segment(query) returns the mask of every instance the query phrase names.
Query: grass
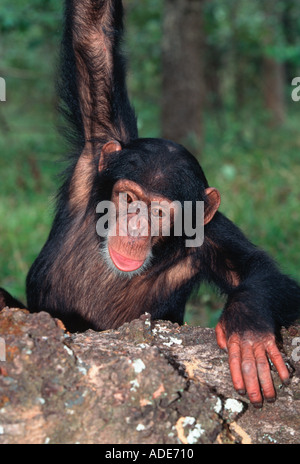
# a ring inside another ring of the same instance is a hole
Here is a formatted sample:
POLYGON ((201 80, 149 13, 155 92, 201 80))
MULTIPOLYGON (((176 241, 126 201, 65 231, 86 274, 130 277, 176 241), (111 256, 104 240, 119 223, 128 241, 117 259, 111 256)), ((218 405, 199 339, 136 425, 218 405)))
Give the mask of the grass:
MULTIPOLYGON (((281 129, 273 130, 269 129, 264 118, 250 113, 238 118, 227 110, 222 116, 222 129, 217 125, 212 114, 207 119, 205 147, 201 157, 201 163, 210 183, 219 189, 222 195, 222 212, 242 228, 251 240, 268 251, 277 261, 284 271, 297 278, 300 258, 299 236, 300 222, 300 165, 299 161, 300 139, 298 116, 300 108, 294 105, 290 111, 285 125, 281 129)), ((64 144, 56 132, 52 98, 39 91, 35 96, 24 88, 12 93, 12 97, 7 103, 0 103, 0 174, 0 284, 20 300, 25 300, 25 280, 28 269, 43 245, 49 232, 53 216, 53 199, 59 182, 56 175, 63 169, 58 157, 65 152, 64 144)), ((189 303, 186 319, 189 323, 213 326, 224 301, 205 286, 199 295, 195 295, 189 303)), ((150 129, 151 135, 159 135, 158 125, 152 119, 150 129)), ((145 122, 141 132, 142 136, 150 135, 145 122)), ((28 89, 36 84, 28 82, 28 89)), ((141 119, 147 122, 148 115, 141 119)))
POLYGON ((57 174, 61 168, 58 159, 62 149, 61 142, 55 131, 50 102, 45 101, 41 104, 38 94, 35 101, 29 98, 27 102, 16 92, 13 99, 4 103, 0 103, 0 115, 4 118, 8 129, 0 131, 0 170, 1 174, 0 195, 0 285, 22 300, 25 301, 25 280, 29 267, 39 252, 48 235, 53 215, 53 199, 58 183, 57 174))

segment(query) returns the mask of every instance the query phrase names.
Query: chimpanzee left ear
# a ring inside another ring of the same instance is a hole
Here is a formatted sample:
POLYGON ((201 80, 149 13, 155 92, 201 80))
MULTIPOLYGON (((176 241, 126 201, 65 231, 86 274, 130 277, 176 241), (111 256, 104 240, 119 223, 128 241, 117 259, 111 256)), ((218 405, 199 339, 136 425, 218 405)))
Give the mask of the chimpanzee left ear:
POLYGON ((220 205, 221 201, 220 193, 219 192, 216 188, 210 187, 206 189, 205 190, 206 197, 207 203, 205 204, 204 219, 204 225, 208 224, 212 219, 217 211, 220 205))
POLYGON ((98 170, 101 171, 105 168, 106 164, 106 156, 114 152, 118 152, 122 150, 122 146, 119 142, 115 140, 110 140, 112 141, 107 142, 102 148, 99 161, 98 170))

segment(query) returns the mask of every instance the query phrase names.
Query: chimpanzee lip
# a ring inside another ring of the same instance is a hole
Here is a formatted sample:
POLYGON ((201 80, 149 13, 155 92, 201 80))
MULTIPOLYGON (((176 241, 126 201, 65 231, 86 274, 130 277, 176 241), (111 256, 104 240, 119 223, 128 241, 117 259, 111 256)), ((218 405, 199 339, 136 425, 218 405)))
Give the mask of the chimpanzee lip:
POLYGON ((143 266, 145 260, 134 260, 130 258, 124 256, 114 250, 110 247, 109 246, 109 251, 110 257, 115 266, 121 271, 126 272, 131 272, 136 270, 143 266))

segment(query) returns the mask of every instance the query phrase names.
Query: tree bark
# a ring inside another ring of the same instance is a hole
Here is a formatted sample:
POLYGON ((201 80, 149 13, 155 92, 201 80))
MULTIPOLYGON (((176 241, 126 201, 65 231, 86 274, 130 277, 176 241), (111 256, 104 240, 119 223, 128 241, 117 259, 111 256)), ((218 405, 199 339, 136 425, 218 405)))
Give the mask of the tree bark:
POLYGON ((72 335, 65 332, 61 323, 46 313, 30 314, 26 311, 6 308, 0 314, 0 444, 123 444, 168 444, 174 447, 182 444, 241 443, 266 444, 270 443, 287 444, 297 444, 300 440, 299 418, 300 412, 299 384, 300 380, 300 327, 282 331, 285 352, 284 359, 292 374, 289 386, 283 386, 277 372, 271 372, 278 397, 274 404, 264 403, 263 408, 259 410, 250 405, 247 397, 238 395, 232 386, 226 353, 218 348, 213 329, 178 325, 165 321, 151 321, 148 315, 143 315, 137 320, 125 324, 117 330, 112 330, 100 333, 89 331, 72 335))
POLYGON ((270 126, 278 126, 282 125, 285 119, 285 99, 284 95, 285 81, 284 63, 280 62, 276 57, 270 56, 267 52, 268 47, 276 45, 278 30, 282 21, 282 14, 277 1, 271 0, 266 0, 264 3, 266 25, 265 30, 264 43, 266 51, 263 57, 262 72, 262 89, 264 104, 265 108, 270 112, 270 126))
POLYGON ((203 136, 204 77, 203 54, 204 35, 203 30, 203 5, 205 0, 165 0, 163 32, 163 55, 162 59, 163 69, 162 129, 163 137, 184 144, 191 150, 199 149, 203 136))
POLYGON ((270 114, 271 119, 270 122, 272 126, 279 126, 283 124, 285 119, 285 98, 284 94, 285 80, 285 73, 283 64, 270 57, 264 56, 263 61, 263 93, 264 105, 270 114))

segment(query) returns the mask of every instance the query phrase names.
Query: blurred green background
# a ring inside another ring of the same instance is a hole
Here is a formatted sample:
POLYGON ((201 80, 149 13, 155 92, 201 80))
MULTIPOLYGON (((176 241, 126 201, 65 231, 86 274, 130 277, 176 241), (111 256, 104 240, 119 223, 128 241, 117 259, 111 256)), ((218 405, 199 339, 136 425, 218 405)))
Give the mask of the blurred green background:
MULTIPOLYGON (((300 141, 300 103, 292 100, 292 78, 300 75, 300 6, 298 0, 251 0, 199 0, 202 6, 200 21, 203 47, 198 51, 203 73, 201 85, 205 96, 201 109, 202 113, 201 134, 187 134, 187 142, 198 156, 210 184, 218 188, 222 195, 222 211, 242 229, 257 245, 266 249, 286 272, 297 278, 300 259, 299 233, 300 223, 300 165, 299 161, 300 141)), ((0 103, 0 285, 20 299, 25 301, 25 279, 30 265, 38 254, 48 235, 52 221, 55 193, 60 181, 58 175, 64 167, 62 157, 67 151, 67 146, 56 130, 58 119, 54 86, 62 23, 62 0, 1 0, 0 13, 0 76, 6 80, 7 92, 6 101, 0 103)), ((130 94, 139 117, 140 136, 163 136, 162 105, 167 88, 163 78, 166 73, 162 57, 167 11, 172 5, 171 0, 124 0, 127 12, 126 27, 126 50, 129 61, 129 84, 130 94)), ((186 320, 193 324, 214 325, 223 303, 221 298, 205 286, 189 303, 186 320)), ((188 0, 175 0, 179 5, 188 0)), ((177 8, 179 16, 184 10, 177 8)))

